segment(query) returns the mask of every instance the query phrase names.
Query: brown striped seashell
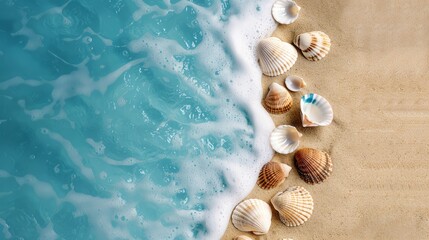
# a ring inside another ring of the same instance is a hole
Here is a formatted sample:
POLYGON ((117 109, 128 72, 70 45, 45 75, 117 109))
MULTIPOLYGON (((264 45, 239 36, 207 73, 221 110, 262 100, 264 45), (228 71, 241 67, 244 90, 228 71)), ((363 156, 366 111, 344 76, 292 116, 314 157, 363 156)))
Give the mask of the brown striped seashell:
POLYGON ((268 190, 276 187, 280 185, 284 182, 285 178, 287 178, 292 168, 288 165, 283 163, 275 162, 267 162, 262 168, 259 174, 258 178, 257 183, 260 188, 268 190))
POLYGON ((242 202, 236 206, 232 214, 232 223, 238 230, 246 232, 251 232, 257 235, 262 235, 267 233, 271 225, 271 220, 272 214, 270 206, 265 202, 259 199, 249 199, 242 202))
POLYGON ((244 235, 239 235, 241 236, 237 236, 232 239, 235 240, 252 240, 254 239, 244 235))
POLYGON ((293 102, 293 100, 290 94, 285 87, 282 86, 275 82, 270 85, 269 90, 263 102, 263 104, 266 109, 269 113, 276 114, 281 114, 286 112, 290 110, 292 106, 293 102))
POLYGON ((306 182, 312 184, 323 182, 331 174, 333 165, 330 156, 325 152, 316 149, 308 148, 304 148, 299 150, 295 154, 295 163, 298 172, 301 178, 306 182))
POLYGON ((311 217, 313 210, 314 205, 312 197, 308 191, 302 187, 298 186, 291 186, 293 187, 288 187, 285 191, 277 193, 271 200, 273 206, 279 213, 280 220, 287 226, 292 226, 290 227, 298 226, 304 223, 311 217))
POLYGON ((294 40, 294 44, 301 50, 305 58, 311 61, 316 61, 320 60, 326 56, 330 50, 331 41, 328 35, 323 32, 319 31, 309 32, 300 34, 296 36, 294 40))
POLYGON ((270 37, 260 41, 257 47, 257 53, 263 74, 271 77, 280 75, 284 73, 290 69, 295 63, 298 57, 297 50, 290 44, 282 41, 278 38, 274 37, 270 37))

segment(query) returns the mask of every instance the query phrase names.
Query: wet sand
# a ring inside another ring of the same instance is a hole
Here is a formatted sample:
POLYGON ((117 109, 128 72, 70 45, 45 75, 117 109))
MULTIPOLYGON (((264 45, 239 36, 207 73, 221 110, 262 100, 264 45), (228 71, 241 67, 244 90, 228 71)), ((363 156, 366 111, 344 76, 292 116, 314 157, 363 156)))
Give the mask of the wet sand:
POLYGON ((296 126, 303 136, 300 147, 309 147, 321 149, 330 153, 334 163, 332 175, 322 184, 310 185, 301 180, 293 164, 293 154, 285 155, 276 154, 273 161, 280 161, 293 166, 290 176, 280 187, 267 191, 256 186, 247 198, 257 198, 267 201, 277 192, 294 185, 304 186, 312 194, 315 204, 313 215, 308 222, 298 227, 287 227, 279 221, 278 214, 274 212, 270 232, 262 237, 238 231, 230 223, 223 239, 230 239, 241 234, 250 236, 256 239, 274 239, 291 238, 295 240, 320 239, 429 239, 429 99, 429 0, 398 1, 344 0, 323 0, 319 1, 297 0, 302 9, 298 20, 291 25, 280 25, 272 35, 290 43, 295 34, 317 30, 323 31, 331 37, 332 47, 327 57, 318 62, 307 61, 300 52, 297 63, 284 75, 277 77, 261 77, 265 96, 269 85, 274 81, 282 84, 285 77, 292 74, 303 77, 309 86, 301 93, 292 93, 294 104, 292 110, 285 114, 272 116, 276 125, 287 124, 296 126), (299 112, 299 97, 308 92, 318 93, 329 100, 334 110, 334 121, 329 127, 302 128, 299 112))

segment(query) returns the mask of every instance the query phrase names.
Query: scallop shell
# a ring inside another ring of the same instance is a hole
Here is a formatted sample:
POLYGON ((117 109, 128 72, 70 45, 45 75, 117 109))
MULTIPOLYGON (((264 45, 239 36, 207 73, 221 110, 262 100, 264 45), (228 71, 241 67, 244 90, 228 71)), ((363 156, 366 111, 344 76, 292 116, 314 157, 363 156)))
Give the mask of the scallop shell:
POLYGON ((238 230, 248 232, 252 232, 257 235, 261 235, 266 234, 269 230, 271 224, 271 220, 272 214, 270 206, 265 202, 261 200, 257 199, 249 199, 244 201, 237 205, 232 214, 232 223, 238 230))
POLYGON ((298 18, 301 7, 297 5, 294 1, 290 0, 277 0, 273 5, 272 10, 272 14, 274 18, 278 23, 283 24, 290 24, 292 23, 298 18))
POLYGON ((302 135, 295 127, 288 125, 281 125, 277 127, 276 127, 271 134, 270 138, 270 142, 273 149, 277 152, 282 154, 286 154, 290 153, 294 151, 298 148, 299 144, 299 140, 302 135))
POLYGON ((304 148, 297 151, 295 155, 295 163, 298 172, 301 178, 306 182, 312 184, 323 182, 331 174, 333 165, 330 156, 325 152, 320 151, 316 149, 308 148, 304 148))
POLYGON ((254 239, 244 235, 239 235, 241 236, 234 237, 233 240, 252 240, 254 239))
POLYGON ((298 226, 304 223, 310 218, 313 211, 314 206, 312 197, 308 191, 302 187, 298 186, 293 186, 286 189, 285 191, 277 193, 271 200, 273 207, 279 212, 280 220, 287 226, 298 226))
POLYGON ((333 111, 331 106, 329 102, 323 97, 317 94, 312 93, 302 96, 300 103, 302 123, 304 127, 326 126, 332 123, 333 117, 333 111))
POLYGON ((312 31, 314 32, 303 33, 296 36, 294 40, 294 44, 301 50, 305 58, 311 61, 316 61, 320 60, 328 54, 331 45, 331 41, 328 35, 323 32, 319 31, 312 31))
POLYGON ((263 104, 267 111, 273 114, 281 114, 286 112, 290 110, 292 106, 293 102, 293 100, 290 94, 287 90, 287 89, 280 85, 276 83, 272 83, 269 88, 269 92, 268 92, 266 97, 265 98, 263 104))
POLYGON ((285 84, 287 88, 291 91, 296 92, 300 91, 301 89, 306 87, 307 85, 303 78, 297 76, 291 75, 285 79, 285 84))
POLYGON ((267 162, 262 168, 259 174, 258 178, 257 183, 260 188, 268 190, 278 186, 284 182, 285 178, 287 178, 292 168, 288 165, 283 163, 275 162, 267 162))
POLYGON ((263 74, 270 76, 277 76, 282 74, 289 70, 295 63, 298 57, 296 49, 290 44, 282 41, 275 37, 270 37, 260 41, 257 48, 257 52, 263 74))

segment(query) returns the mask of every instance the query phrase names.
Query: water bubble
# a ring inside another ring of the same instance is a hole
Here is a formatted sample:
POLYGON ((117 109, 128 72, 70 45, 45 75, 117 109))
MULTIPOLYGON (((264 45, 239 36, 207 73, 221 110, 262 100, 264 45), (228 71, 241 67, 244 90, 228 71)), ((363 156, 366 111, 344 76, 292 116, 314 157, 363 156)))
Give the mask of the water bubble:
POLYGON ((30 159, 34 160, 36 157, 34 154, 32 154, 28 157, 30 157, 30 159))
POLYGON ((100 172, 99 175, 100 179, 105 180, 107 178, 108 174, 104 171, 100 172))
POLYGON ((122 106, 121 107, 125 105, 126 105, 126 100, 122 97, 121 97, 117 99, 117 102, 118 106, 122 106))
POLYGON ((54 171, 57 175, 60 171, 60 164, 57 164, 54 168, 54 171))
POLYGON ((91 43, 93 39, 89 36, 87 36, 83 38, 82 41, 82 42, 86 44, 90 44, 91 43))

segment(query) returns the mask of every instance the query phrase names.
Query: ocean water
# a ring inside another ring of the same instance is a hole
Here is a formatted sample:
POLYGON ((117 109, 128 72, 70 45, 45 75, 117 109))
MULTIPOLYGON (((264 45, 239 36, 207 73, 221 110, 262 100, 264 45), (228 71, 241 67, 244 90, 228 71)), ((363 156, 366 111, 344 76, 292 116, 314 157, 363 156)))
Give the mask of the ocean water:
POLYGON ((219 239, 226 228, 232 209, 254 186, 259 168, 273 156, 267 139, 274 125, 260 104, 261 95, 260 72, 254 55, 255 45, 258 39, 270 34, 274 24, 270 14, 271 1, 259 0, 6 0, 0 0, 0 239, 219 239))

